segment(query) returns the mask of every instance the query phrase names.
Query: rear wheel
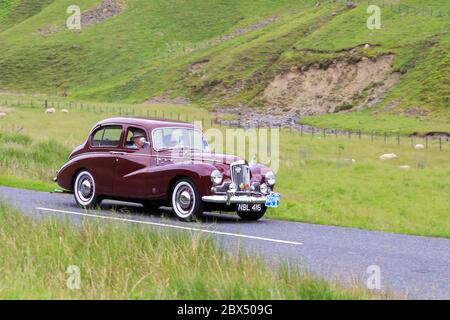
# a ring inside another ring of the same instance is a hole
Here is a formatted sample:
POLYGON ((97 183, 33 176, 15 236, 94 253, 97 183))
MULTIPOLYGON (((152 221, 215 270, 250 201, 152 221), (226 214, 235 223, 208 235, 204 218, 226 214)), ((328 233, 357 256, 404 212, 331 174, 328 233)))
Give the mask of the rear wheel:
POLYGON ((95 181, 92 175, 89 171, 82 171, 77 174, 74 184, 74 194, 75 200, 80 207, 87 208, 91 208, 96 206, 100 204, 101 200, 96 193, 96 186, 95 181))
POLYGON ((264 215, 268 207, 262 206, 260 211, 255 211, 249 212, 251 211, 241 211, 237 210, 237 213, 239 217, 243 220, 251 221, 255 221, 261 219, 264 215))
POLYGON ((203 205, 199 194, 193 182, 189 179, 181 179, 175 183, 172 193, 171 198, 171 202, 173 210, 175 214, 180 220, 185 221, 195 221, 203 212, 203 205))

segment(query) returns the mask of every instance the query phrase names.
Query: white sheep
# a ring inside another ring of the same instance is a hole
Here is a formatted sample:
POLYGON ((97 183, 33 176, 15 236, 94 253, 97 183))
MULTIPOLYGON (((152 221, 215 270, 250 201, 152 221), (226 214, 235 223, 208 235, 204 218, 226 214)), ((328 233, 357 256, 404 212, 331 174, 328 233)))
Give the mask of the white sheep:
POLYGON ((396 159, 397 157, 397 155, 393 153, 386 153, 388 154, 384 154, 379 157, 380 160, 389 160, 396 159))
POLYGON ((51 114, 56 113, 56 109, 54 108, 49 108, 45 110, 45 114, 51 114))

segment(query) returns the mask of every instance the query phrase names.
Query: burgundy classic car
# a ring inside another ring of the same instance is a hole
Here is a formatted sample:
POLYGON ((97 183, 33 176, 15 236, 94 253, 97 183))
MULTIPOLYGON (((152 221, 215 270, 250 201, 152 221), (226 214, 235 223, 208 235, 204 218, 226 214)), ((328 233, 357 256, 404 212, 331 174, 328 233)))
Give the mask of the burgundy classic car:
POLYGON ((170 206, 178 218, 185 221, 194 220, 205 211, 236 211, 241 218, 247 220, 257 220, 263 216, 267 208, 278 206, 279 194, 274 193, 275 175, 269 168, 260 164, 251 164, 235 156, 210 153, 208 144, 200 129, 190 123, 141 118, 111 118, 97 123, 90 132, 86 142, 72 151, 66 164, 58 171, 55 180, 59 186, 73 193, 78 205, 85 208, 98 206, 104 198, 142 203, 148 209, 164 206, 170 206))

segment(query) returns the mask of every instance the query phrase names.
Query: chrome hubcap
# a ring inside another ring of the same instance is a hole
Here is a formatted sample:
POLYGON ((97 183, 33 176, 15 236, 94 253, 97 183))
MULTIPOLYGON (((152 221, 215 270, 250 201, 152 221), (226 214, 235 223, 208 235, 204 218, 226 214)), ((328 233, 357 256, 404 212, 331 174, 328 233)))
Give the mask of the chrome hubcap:
POLYGON ((180 205, 180 206, 183 210, 187 210, 190 206, 192 200, 190 193, 186 190, 184 190, 180 193, 178 201, 180 205))
POLYGON ((84 202, 87 202, 93 197, 94 193, 94 184, 90 176, 88 175, 84 175, 82 176, 81 176, 77 184, 77 189, 76 191, 80 200, 84 202))
POLYGON ((190 215, 195 205, 194 191, 190 185, 185 182, 183 182, 177 186, 174 191, 173 198, 173 206, 178 216, 185 217, 190 215))
POLYGON ((86 179, 82 182, 80 190, 84 198, 89 197, 90 194, 92 190, 92 185, 90 181, 86 179))

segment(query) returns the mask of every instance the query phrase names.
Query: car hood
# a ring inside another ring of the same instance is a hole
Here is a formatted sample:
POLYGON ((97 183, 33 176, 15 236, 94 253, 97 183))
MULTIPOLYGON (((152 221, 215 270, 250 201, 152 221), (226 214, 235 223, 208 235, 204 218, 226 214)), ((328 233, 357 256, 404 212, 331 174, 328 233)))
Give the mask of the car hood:
POLYGON ((220 163, 225 164, 231 164, 236 161, 241 160, 241 158, 233 155, 220 154, 210 153, 190 153, 190 158, 195 161, 203 161, 220 163))

